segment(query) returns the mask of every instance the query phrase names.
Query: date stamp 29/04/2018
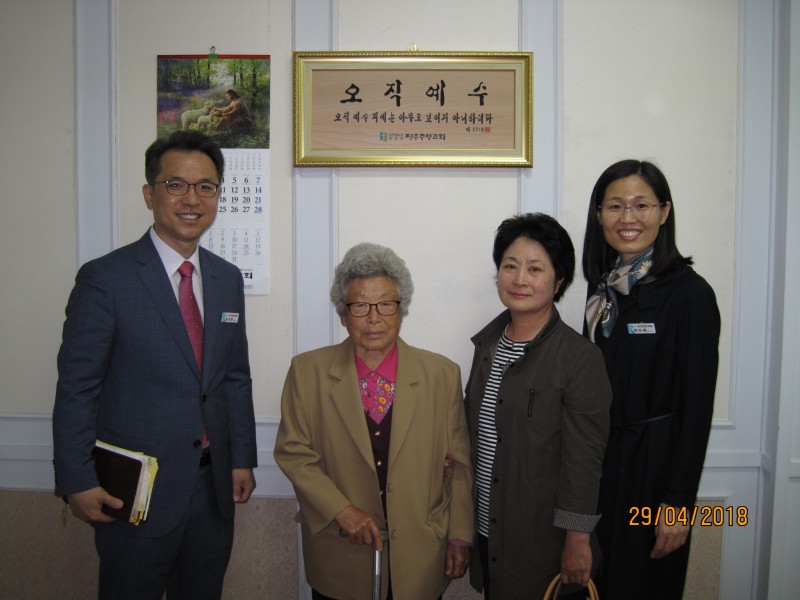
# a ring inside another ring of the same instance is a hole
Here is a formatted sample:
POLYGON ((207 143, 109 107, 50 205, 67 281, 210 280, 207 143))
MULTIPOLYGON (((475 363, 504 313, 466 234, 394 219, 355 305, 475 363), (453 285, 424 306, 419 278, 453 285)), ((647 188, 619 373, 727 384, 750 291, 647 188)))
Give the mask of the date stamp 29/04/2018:
POLYGON ((748 526, 749 512, 747 506, 720 506, 702 505, 691 508, 668 506, 660 506, 654 509, 648 506, 632 506, 629 510, 630 519, 629 526, 655 526, 662 524, 670 526, 678 524, 689 526, 698 525, 704 527, 733 526, 748 526))

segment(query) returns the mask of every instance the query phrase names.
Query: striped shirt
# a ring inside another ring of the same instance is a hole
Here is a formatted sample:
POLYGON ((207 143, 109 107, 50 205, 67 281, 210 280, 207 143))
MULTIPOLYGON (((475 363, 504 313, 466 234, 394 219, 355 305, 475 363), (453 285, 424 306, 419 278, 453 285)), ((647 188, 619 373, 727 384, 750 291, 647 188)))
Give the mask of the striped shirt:
POLYGON ((503 332, 494 351, 490 373, 485 389, 479 412, 477 438, 477 456, 475 474, 477 489, 477 506, 478 528, 479 533, 487 537, 489 533, 489 504, 492 479, 492 471, 497 440, 495 413, 497 401, 497 396, 503 375, 507 367, 523 355, 529 342, 513 342, 503 332))

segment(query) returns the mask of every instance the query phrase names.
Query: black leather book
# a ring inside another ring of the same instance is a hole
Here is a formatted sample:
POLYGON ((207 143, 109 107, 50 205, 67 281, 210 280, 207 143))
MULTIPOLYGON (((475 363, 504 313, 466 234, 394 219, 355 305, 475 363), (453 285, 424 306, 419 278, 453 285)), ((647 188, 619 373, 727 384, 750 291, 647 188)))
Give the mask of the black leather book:
POLYGON ((123 504, 122 508, 115 509, 107 505, 103 505, 103 513, 126 522, 137 524, 146 517, 146 511, 152 486, 152 481, 148 482, 147 478, 152 478, 146 465, 152 458, 141 454, 127 451, 98 441, 92 452, 100 485, 111 495, 122 500, 123 504))

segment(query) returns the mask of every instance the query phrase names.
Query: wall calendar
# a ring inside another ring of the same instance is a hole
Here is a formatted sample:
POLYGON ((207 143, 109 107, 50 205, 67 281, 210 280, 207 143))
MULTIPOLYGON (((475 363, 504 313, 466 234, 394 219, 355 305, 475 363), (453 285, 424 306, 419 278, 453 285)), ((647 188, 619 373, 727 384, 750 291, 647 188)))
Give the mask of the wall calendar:
POLYGON ((245 292, 249 294, 265 294, 269 292, 268 269, 269 210, 268 199, 268 151, 257 149, 223 149, 226 165, 219 198, 216 220, 199 241, 201 245, 221 257, 239 266, 243 276, 245 292))
POLYGON ((216 221, 201 238, 200 245, 238 266, 243 276, 245 293, 250 295, 269 294, 269 116, 270 80, 269 55, 217 55, 212 47, 209 55, 158 55, 158 136, 165 137, 178 130, 200 131, 215 140, 222 149, 225 160, 225 168, 218 201, 216 221))

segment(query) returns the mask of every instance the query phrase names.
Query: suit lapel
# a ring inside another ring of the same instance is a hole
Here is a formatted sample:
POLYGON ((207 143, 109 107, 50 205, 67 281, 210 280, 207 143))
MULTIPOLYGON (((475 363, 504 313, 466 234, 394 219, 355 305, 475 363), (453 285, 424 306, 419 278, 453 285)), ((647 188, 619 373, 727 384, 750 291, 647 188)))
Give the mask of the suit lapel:
POLYGON ((223 288, 219 285, 217 273, 212 262, 206 259, 206 250, 201 248, 200 253, 200 259, 203 290, 204 320, 204 346, 203 371, 204 375, 214 372, 209 366, 214 358, 213 351, 215 347, 215 338, 218 333, 223 304, 223 288))
POLYGON ((356 371, 352 343, 349 338, 338 346, 336 355, 329 369, 329 374, 335 382, 331 388, 331 398, 344 423, 348 434, 368 465, 374 465, 374 459, 364 412, 357 383, 358 377, 356 371))
POLYGON ((421 400, 420 393, 420 386, 421 372, 417 364, 413 349, 398 338, 398 359, 397 380, 395 384, 395 400, 392 406, 393 411, 389 455, 389 465, 393 463, 401 449, 410 429, 418 405, 421 400))
POLYGON ((137 249, 137 258, 139 265, 137 274, 148 292, 161 315, 167 327, 196 376, 200 381, 200 373, 173 289, 160 258, 147 232, 139 241, 137 249))

